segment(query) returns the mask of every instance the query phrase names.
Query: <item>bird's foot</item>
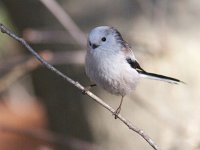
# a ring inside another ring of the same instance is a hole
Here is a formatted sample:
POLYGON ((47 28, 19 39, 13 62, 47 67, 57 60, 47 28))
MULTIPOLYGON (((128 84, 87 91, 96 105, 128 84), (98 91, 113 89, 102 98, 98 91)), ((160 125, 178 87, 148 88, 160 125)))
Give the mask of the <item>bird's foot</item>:
POLYGON ((115 119, 119 118, 118 117, 119 112, 120 114, 121 108, 121 107, 118 107, 113 113, 115 119))
POLYGON ((82 94, 85 95, 86 95, 86 93, 90 90, 88 89, 90 88, 86 87, 82 90, 82 94))
POLYGON ((96 84, 92 84, 86 87, 85 86, 83 91, 82 89, 82 94, 85 95, 92 87, 96 86, 96 84))

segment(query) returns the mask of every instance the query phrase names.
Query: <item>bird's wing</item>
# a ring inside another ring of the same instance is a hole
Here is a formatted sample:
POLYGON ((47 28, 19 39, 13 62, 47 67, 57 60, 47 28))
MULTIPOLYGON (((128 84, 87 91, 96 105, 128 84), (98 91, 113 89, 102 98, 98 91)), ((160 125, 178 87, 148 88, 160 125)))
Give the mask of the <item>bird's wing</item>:
POLYGON ((125 55, 126 60, 130 65, 132 68, 136 69, 136 71, 141 72, 145 72, 144 69, 143 70, 137 61, 134 54, 132 49, 128 44, 127 42, 123 41, 123 46, 122 50, 125 55))
POLYGON ((179 79, 174 78, 162 75, 153 73, 150 73, 141 68, 139 64, 136 60, 132 60, 131 58, 128 58, 126 59, 128 63, 129 63, 131 67, 135 69, 140 75, 140 76, 144 78, 148 78, 150 79, 163 81, 176 84, 180 83, 184 83, 184 82, 179 80, 179 79))
POLYGON ((144 73, 147 72, 143 69, 141 67, 137 61, 138 60, 133 60, 129 57, 127 57, 126 60, 130 65, 131 67, 135 69, 138 73, 144 73))
POLYGON ((123 46, 122 50, 126 58, 129 58, 133 61, 137 60, 136 59, 134 53, 132 49, 125 40, 124 42, 123 40, 123 44, 122 42, 123 46))
POLYGON ((184 83, 184 82, 179 80, 179 79, 174 78, 162 75, 153 73, 150 73, 144 70, 139 64, 135 58, 135 57, 132 50, 128 45, 127 43, 127 46, 125 50, 124 49, 126 56, 126 60, 132 68, 136 70, 141 76, 141 77, 146 78, 157 80, 163 81, 176 84, 179 83, 184 83))

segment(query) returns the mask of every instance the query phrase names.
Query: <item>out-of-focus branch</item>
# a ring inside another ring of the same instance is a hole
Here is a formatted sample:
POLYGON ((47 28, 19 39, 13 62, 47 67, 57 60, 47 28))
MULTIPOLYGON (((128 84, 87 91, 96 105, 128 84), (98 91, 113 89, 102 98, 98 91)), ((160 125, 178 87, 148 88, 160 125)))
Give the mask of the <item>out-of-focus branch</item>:
MULTIPOLYGON (((29 72, 34 70, 38 67, 42 64, 37 61, 36 61, 34 57, 26 56, 20 56, 16 59, 14 59, 10 60, 12 65, 10 65, 11 70, 9 70, 7 74, 6 72, 3 77, 0 78, 0 94, 4 92, 8 87, 18 79, 20 78, 29 72), (20 59, 21 57, 21 61, 20 59)), ((52 57, 51 58, 51 54, 48 53, 44 51, 45 52, 40 53, 40 55, 44 57, 46 61, 50 61, 52 57)), ((1 63, 0 68, 2 71, 4 68, 1 63)), ((6 62, 5 67, 7 66, 8 62, 7 60, 7 64, 6 62)))
MULTIPOLYGON (((77 65, 82 65, 84 64, 85 54, 84 50, 77 50, 75 51, 73 50, 53 52, 49 50, 43 50, 39 52, 39 53, 43 58, 51 64, 56 65, 70 64, 77 65)), ((21 64, 22 64, 26 63, 30 58, 32 56, 26 55, 18 55, 20 56, 14 56, 9 58, 11 59, 5 59, 7 60, 0 61, 0 76, 5 73, 10 72, 8 71, 21 64)))
MULTIPOLYGON (((85 90, 84 86, 82 86, 79 82, 75 81, 61 72, 51 65, 46 61, 30 46, 24 39, 20 38, 4 26, 5 25, 0 24, 0 28, 1 32, 6 34, 8 35, 20 43, 30 52, 34 55, 37 60, 41 62, 44 66, 55 73, 66 81, 68 82, 79 89, 79 90, 84 91, 86 92, 84 93, 86 94, 94 100, 99 104, 109 111, 113 114, 116 111, 101 99, 95 95, 91 92, 90 91, 86 91, 85 90)), ((117 117, 120 120, 131 130, 135 132, 141 136, 144 139, 151 145, 153 149, 158 150, 159 148, 153 140, 142 130, 137 127, 132 123, 126 119, 120 114, 118 114, 117 117)))
POLYGON ((36 68, 41 64, 37 62, 36 62, 34 58, 33 57, 31 58, 24 63, 18 65, 11 69, 11 71, 5 75, 3 76, 5 77, 0 78, 0 93, 2 93, 4 91, 15 81, 28 72, 35 69, 36 68))
POLYGON ((76 41, 77 43, 83 47, 87 46, 86 45, 86 37, 85 35, 76 24, 72 19, 58 3, 54 0, 40 0, 40 2, 44 4, 44 6, 48 8, 49 10, 58 20, 70 34, 76 41))
POLYGON ((94 144, 84 141, 74 138, 69 137, 65 137, 49 131, 41 129, 22 129, 14 127, 13 127, 6 125, 0 124, 0 132, 1 134, 6 133, 10 133, 27 137, 28 138, 30 138, 42 141, 43 142, 45 142, 49 144, 58 144, 66 147, 69 148, 69 147, 76 150, 100 150, 100 148, 94 144))
MULTIPOLYGON (((40 63, 34 59, 36 58, 25 55, 22 55, 17 58, 18 59, 11 58, 10 61, 8 59, 5 63, 1 63, 0 61, 0 73, 1 75, 2 71, 5 72, 3 77, 0 78, 0 94, 4 92, 11 84, 28 73, 34 70, 40 66, 41 66, 41 63, 40 63)), ((60 64, 75 64, 82 65, 84 62, 84 51, 82 50, 72 51, 68 51, 52 53, 52 52, 46 50, 41 52, 40 53, 40 54, 45 60, 51 64, 57 65, 60 64)))
POLYGON ((69 44, 73 45, 77 44, 73 39, 69 38, 67 37, 69 37, 67 31, 63 30, 55 30, 57 31, 53 30, 54 31, 50 30, 41 30, 30 28, 28 28, 23 31, 23 37, 27 42, 35 44, 39 44, 43 43, 42 44, 46 43, 51 44, 69 44))
POLYGON ((83 50, 77 50, 75 51, 71 51, 55 52, 53 53, 49 51, 44 52, 46 53, 46 54, 51 56, 51 60, 50 58, 48 62, 49 62, 49 63, 54 65, 63 64, 69 64, 78 65, 82 65, 84 64, 85 56, 85 51, 83 50))

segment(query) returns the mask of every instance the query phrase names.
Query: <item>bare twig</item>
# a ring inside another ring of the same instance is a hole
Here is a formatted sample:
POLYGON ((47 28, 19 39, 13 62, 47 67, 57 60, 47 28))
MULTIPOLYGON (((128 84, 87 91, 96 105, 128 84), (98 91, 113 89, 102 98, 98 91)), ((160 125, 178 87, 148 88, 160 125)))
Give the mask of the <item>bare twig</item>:
MULTIPOLYGON (((0 29, 2 33, 4 33, 8 35, 19 42, 20 43, 30 52, 46 67, 50 70, 57 74, 59 76, 79 89, 79 90, 84 91, 84 86, 82 86, 79 82, 75 81, 69 77, 65 75, 47 62, 27 43, 24 39, 20 38, 17 36, 11 31, 4 26, 5 25, 0 24, 0 29)), ((144 131, 140 129, 133 124, 122 116, 123 115, 119 114, 118 113, 117 118, 120 120, 130 129, 138 134, 144 139, 156 150, 160 149, 159 148, 155 143, 148 135, 144 133, 144 131)), ((101 99, 95 95, 91 92, 90 91, 86 91, 85 94, 86 94, 94 100, 99 104, 105 108, 113 114, 116 111, 101 99)))
POLYGON ((84 47, 86 46, 86 39, 84 34, 79 28, 76 24, 71 18, 59 4, 54 0, 40 0, 40 2, 44 4, 44 6, 48 8, 49 10, 58 20, 71 35, 76 41, 80 45, 84 47))
POLYGON ((75 138, 69 137, 65 137, 49 131, 42 129, 22 129, 3 124, 0 124, 0 133, 10 133, 19 135, 34 139, 39 140, 43 142, 45 142, 49 144, 57 144, 62 145, 69 148, 69 147, 76 150, 100 150, 100 148, 94 144, 84 141, 75 138))

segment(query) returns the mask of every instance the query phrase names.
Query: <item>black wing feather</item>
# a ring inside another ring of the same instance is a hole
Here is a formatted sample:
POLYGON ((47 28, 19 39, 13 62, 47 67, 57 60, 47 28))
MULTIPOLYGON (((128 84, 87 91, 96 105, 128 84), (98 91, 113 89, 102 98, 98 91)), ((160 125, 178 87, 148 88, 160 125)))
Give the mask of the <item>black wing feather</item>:
POLYGON ((177 82, 180 82, 185 83, 183 82, 178 79, 166 76, 153 73, 146 72, 145 70, 141 68, 139 64, 136 60, 132 60, 131 58, 128 58, 126 59, 128 63, 129 63, 131 67, 135 69, 138 73, 143 74, 149 76, 156 77, 157 78, 169 80, 177 82))
POLYGON ((126 59, 128 63, 129 63, 132 68, 136 69, 136 71, 140 72, 138 73, 147 72, 145 70, 141 68, 139 64, 136 60, 134 61, 130 58, 128 58, 126 59))

